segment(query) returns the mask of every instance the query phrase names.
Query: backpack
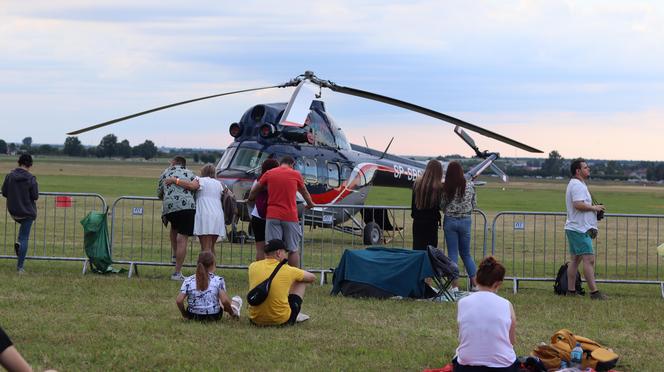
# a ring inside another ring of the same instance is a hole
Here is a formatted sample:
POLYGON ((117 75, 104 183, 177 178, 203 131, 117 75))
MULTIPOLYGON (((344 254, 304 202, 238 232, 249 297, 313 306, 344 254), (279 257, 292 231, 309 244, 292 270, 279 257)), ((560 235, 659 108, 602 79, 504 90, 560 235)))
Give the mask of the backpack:
MULTIPOLYGON (((553 288, 554 288, 554 293, 558 295, 566 295, 568 288, 568 281, 567 277, 568 261, 560 267, 556 276, 553 288)), ((581 277, 577 270, 576 276, 575 287, 576 293, 581 295, 585 295, 585 291, 582 286, 581 277)))
POLYGON ((554 369, 560 367, 561 360, 569 361, 571 351, 579 342, 584 352, 582 363, 582 368, 592 368, 598 371, 606 371, 616 366, 619 356, 611 350, 604 347, 595 341, 585 337, 572 334, 568 329, 561 329, 552 336, 550 345, 539 345, 531 354, 538 357, 547 369, 554 369))
POLYGON ((235 223, 235 218, 238 214, 238 210, 237 201, 232 191, 227 186, 223 186, 222 199, 222 207, 224 215, 224 221, 226 225, 235 223))

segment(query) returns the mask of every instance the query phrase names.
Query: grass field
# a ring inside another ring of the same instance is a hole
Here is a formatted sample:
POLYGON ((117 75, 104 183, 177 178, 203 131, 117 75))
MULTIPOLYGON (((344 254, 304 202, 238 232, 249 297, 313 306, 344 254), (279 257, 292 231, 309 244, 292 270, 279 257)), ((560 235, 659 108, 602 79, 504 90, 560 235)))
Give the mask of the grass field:
MULTIPOLYGON (((137 370, 417 370, 442 366, 453 356, 457 341, 455 304, 412 301, 357 300, 329 296, 330 284, 309 287, 303 310, 313 319, 297 327, 286 329, 258 328, 250 326, 245 316, 239 323, 225 320, 217 324, 201 325, 180 320, 174 301, 179 285, 166 279, 171 268, 141 267, 139 277, 81 275, 81 263, 27 261, 27 275, 17 276, 14 270, 15 260, 0 260, 0 281, 4 284, 0 297, 0 322, 23 354, 37 369, 54 368, 62 371, 126 369, 137 370)), ((605 285, 601 288, 612 298, 605 302, 593 302, 586 298, 560 298, 552 294, 551 283, 521 283, 519 294, 513 295, 508 287, 500 292, 514 304, 518 320, 516 352, 525 356, 541 341, 546 341, 558 328, 566 328, 612 347, 622 358, 618 369, 625 371, 661 371, 660 345, 663 326, 664 305, 658 287, 653 285, 605 285)), ((109 203, 121 195, 154 195, 157 178, 167 161, 133 162, 37 158, 34 170, 42 191, 89 192, 102 194, 109 203)), ((491 216, 502 210, 563 211, 565 182, 525 182, 517 180, 508 184, 491 182, 478 190, 479 207, 491 216)), ((604 202, 612 213, 664 214, 664 188, 607 183, 590 185, 595 197, 604 202)), ((375 188, 370 193, 369 204, 406 205, 410 199, 409 190, 375 188)), ((225 270, 220 271, 227 279, 230 294, 244 294, 247 289, 245 270, 225 270)), ((0 172, 5 173, 14 166, 15 158, 0 158, 0 172)), ((59 234, 50 245, 59 246, 59 234)), ((240 254, 251 256, 250 250, 240 254)))

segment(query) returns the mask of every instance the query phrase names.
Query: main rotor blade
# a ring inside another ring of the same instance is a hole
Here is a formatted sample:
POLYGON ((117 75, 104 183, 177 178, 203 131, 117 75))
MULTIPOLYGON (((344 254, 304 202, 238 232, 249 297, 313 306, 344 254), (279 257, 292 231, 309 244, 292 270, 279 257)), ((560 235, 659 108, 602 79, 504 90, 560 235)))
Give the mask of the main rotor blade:
POLYGON ((337 92, 359 97, 377 101, 410 110, 453 124, 466 129, 511 145, 529 152, 538 153, 542 153, 542 151, 512 139, 451 116, 420 106, 400 100, 361 90, 337 85, 333 83, 329 83, 324 86, 337 92))
POLYGON ((106 126, 123 121, 133 118, 169 108, 194 102, 218 97, 235 94, 261 90, 291 86, 290 83, 273 86, 247 89, 217 94, 193 99, 162 106, 145 111, 126 116, 91 126, 67 133, 67 135, 75 135, 106 126))

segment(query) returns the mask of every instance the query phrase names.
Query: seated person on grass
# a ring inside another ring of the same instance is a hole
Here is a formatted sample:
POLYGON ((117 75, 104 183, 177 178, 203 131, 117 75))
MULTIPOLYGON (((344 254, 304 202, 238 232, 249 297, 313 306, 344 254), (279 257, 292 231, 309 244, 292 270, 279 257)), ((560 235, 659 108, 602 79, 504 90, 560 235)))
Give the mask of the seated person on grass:
MULTIPOLYGON (((295 267, 285 264, 280 269, 273 279, 267 297, 264 302, 257 306, 249 306, 249 317, 252 324, 259 325, 293 325, 298 321, 304 321, 310 317, 300 312, 306 285, 315 281, 315 275, 295 267)), ((248 270, 249 288, 253 288, 268 278, 281 261, 288 258, 288 251, 283 241, 278 239, 273 239, 268 242, 264 249, 265 253, 265 259, 251 263, 248 270)))
POLYGON ((230 300, 227 293, 224 278, 213 274, 216 267, 214 254, 209 251, 203 251, 199 254, 197 266, 196 274, 188 277, 183 281, 179 294, 176 299, 176 303, 183 317, 187 319, 201 320, 221 320, 224 309, 232 318, 239 319, 239 310, 237 313, 232 309, 230 300), (185 310, 184 303, 187 298, 188 306, 185 310))
POLYGON ((461 299, 458 303, 458 312, 457 319, 459 330, 459 343, 453 363, 453 371, 458 372, 493 371, 516 372, 518 368, 518 361, 513 347, 515 340, 516 317, 511 303, 497 294, 498 289, 502 285, 506 268, 489 255, 480 264, 476 276, 477 292, 461 299))
POLYGON ((26 372, 32 371, 32 369, 22 356, 13 345, 12 341, 2 328, 0 328, 0 365, 9 371, 26 372))

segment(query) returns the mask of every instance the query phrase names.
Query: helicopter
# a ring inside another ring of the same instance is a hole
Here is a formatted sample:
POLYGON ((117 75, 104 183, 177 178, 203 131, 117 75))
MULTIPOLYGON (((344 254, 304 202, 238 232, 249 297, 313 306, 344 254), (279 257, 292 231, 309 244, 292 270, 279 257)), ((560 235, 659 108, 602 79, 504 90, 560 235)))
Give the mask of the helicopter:
MULTIPOLYGON (((233 191, 237 198, 245 199, 258 175, 262 162, 269 158, 279 159, 288 154, 296 160, 295 169, 301 172, 306 186, 317 207, 304 212, 304 222, 315 227, 333 227, 342 231, 362 235, 365 244, 377 244, 382 238, 382 231, 394 228, 385 209, 380 208, 362 212, 363 226, 348 228, 341 225, 349 219, 359 225, 354 216, 357 207, 363 206, 371 186, 405 187, 411 188, 416 179, 424 172, 424 163, 388 153, 392 140, 383 152, 364 146, 350 143, 343 132, 326 109, 325 102, 321 99, 323 87, 335 92, 380 102, 412 111, 455 125, 454 132, 483 160, 466 173, 467 179, 473 179, 489 167, 506 182, 508 176, 493 163, 500 156, 498 152, 481 151, 464 129, 503 142, 532 153, 543 153, 540 150, 457 118, 420 106, 393 98, 341 85, 318 78, 311 70, 282 84, 228 92, 192 99, 155 108, 115 119, 67 133, 75 135, 154 112, 198 101, 231 95, 269 89, 295 87, 289 102, 258 104, 249 108, 238 121, 229 125, 229 134, 235 139, 226 149, 217 165, 217 178, 233 191), (329 208, 336 205, 350 208, 329 208)), ((239 210, 238 217, 244 220, 251 218, 245 206, 239 210)))

